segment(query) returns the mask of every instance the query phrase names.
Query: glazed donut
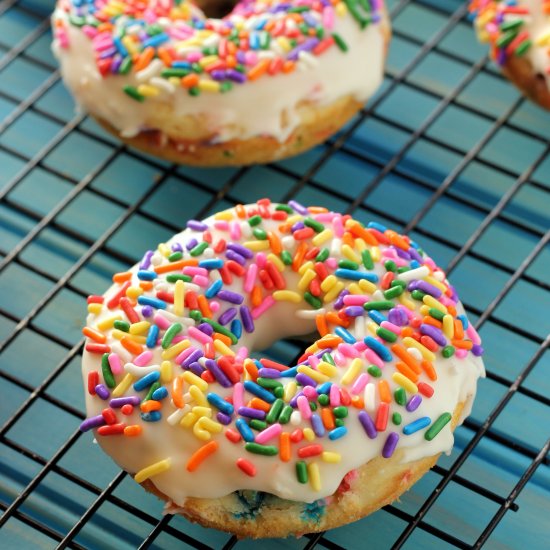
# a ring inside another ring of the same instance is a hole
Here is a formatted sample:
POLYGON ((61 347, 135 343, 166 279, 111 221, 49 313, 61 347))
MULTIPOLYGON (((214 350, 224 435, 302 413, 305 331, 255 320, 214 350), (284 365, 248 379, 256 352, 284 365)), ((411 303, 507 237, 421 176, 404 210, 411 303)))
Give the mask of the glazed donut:
POLYGON ((540 0, 519 0, 512 3, 490 0, 473 0, 470 5, 470 11, 475 20, 475 25, 479 39, 483 42, 489 42, 491 47, 490 54, 492 59, 501 67, 503 72, 521 91, 525 95, 545 109, 550 109, 550 94, 549 90, 550 58, 549 50, 550 40, 549 6, 540 0))
POLYGON ((417 244, 376 222, 365 226, 348 216, 292 202, 280 205, 261 199, 256 205, 237 206, 202 221, 189 221, 185 230, 146 254, 130 271, 114 275, 114 285, 102 296, 89 296, 83 368, 88 416, 80 429, 93 430, 101 447, 140 483, 166 501, 166 509, 205 525, 251 537, 284 536, 328 529, 359 518, 396 499, 436 462, 439 453, 452 449, 452 429, 469 414, 478 376, 484 376, 480 339, 443 272, 417 244), (287 365, 251 354, 283 338, 310 335, 318 333, 295 365, 287 365))
POLYGON ((63 79, 78 103, 107 129, 132 146, 174 162, 196 165, 234 165, 266 162, 297 154, 325 140, 355 114, 381 84, 385 54, 390 32, 383 0, 240 0, 230 13, 220 19, 206 17, 200 6, 204 4, 210 12, 220 1, 195 4, 186 0, 59 0, 52 19, 54 31, 53 50, 60 62, 63 79))

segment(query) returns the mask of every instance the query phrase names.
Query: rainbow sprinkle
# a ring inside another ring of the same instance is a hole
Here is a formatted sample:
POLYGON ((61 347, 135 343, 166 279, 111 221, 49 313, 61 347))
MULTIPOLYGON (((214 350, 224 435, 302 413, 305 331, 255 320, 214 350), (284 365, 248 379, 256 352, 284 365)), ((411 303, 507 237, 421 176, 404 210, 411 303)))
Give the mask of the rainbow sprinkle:
MULTIPOLYGON (((423 412, 423 401, 432 398, 437 372, 433 362, 453 356, 454 360, 484 353, 474 327, 457 310, 458 297, 441 270, 413 241, 375 222, 364 225, 350 217, 315 207, 307 208, 294 201, 277 205, 264 198, 255 205, 238 206, 215 215, 209 222, 190 221, 183 240, 146 252, 136 271, 115 274, 111 297, 89 296, 90 325, 84 329, 86 352, 98 356, 97 369, 88 373, 87 392, 105 404, 102 414, 85 419, 80 430, 96 429, 98 437, 139 436, 147 423, 163 422, 193 433, 198 443, 186 466, 191 473, 224 445, 239 445, 243 453, 234 466, 246 477, 256 476, 256 454, 285 462, 295 460, 296 479, 319 491, 322 485, 318 463, 336 464, 342 459, 337 447, 352 425, 361 425, 366 439, 383 438, 382 456, 389 458, 403 438, 420 431, 429 442, 451 421, 451 410, 432 419, 423 412), (297 303, 297 317, 314 321, 320 336, 294 365, 288 366, 266 358, 252 359, 240 342, 244 334, 255 332, 256 322, 281 300, 297 303), (128 424, 125 420, 138 408, 140 423, 128 424), (287 288, 287 275, 297 276, 296 288, 287 288), (153 348, 161 354, 160 364, 153 363, 153 348), (402 426, 402 414, 413 415, 413 420, 402 426), (133 358, 124 365, 117 350, 133 358)), ((171 467, 168 458, 139 471, 136 478, 144 480, 171 467)))

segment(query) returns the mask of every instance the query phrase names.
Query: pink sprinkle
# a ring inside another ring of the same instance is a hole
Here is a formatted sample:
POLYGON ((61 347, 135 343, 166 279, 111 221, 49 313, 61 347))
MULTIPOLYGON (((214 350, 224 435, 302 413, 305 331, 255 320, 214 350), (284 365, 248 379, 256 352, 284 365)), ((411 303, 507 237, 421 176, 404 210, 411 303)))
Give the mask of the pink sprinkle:
POLYGON ((114 373, 112 374, 118 374, 122 372, 123 368, 120 359, 118 355, 114 353, 110 353, 108 357, 108 361, 112 372, 114 373))
POLYGON ((424 260, 424 264, 428 266, 433 271, 435 271, 437 269, 437 265, 435 263, 432 259, 428 257, 424 257, 423 260, 424 260))
POLYGON ((391 331, 392 332, 398 335, 401 334, 401 327, 398 326, 388 321, 384 321, 381 323, 381 327, 391 331))
POLYGON ((267 296, 260 305, 255 308, 251 312, 253 319, 257 319, 259 317, 264 313, 276 303, 275 299, 271 296, 267 296))
POLYGON ((330 388, 329 394, 330 404, 331 407, 336 407, 340 405, 340 392, 338 387, 336 384, 332 384, 330 388))
POLYGON ((441 303, 445 306, 453 306, 456 304, 455 303, 452 299, 447 296, 443 294, 438 298, 438 299, 440 303, 441 303))
POLYGON ((165 330, 171 326, 171 325, 170 321, 158 313, 156 316, 155 314, 154 321, 155 323, 160 329, 165 330))
POLYGON ((241 382, 237 382, 233 388, 233 405, 236 411, 237 410, 244 405, 244 387, 241 382))
POLYGON ((134 359, 133 363, 137 366, 144 366, 148 364, 151 360, 153 358, 153 354, 151 350, 146 350, 140 354, 134 359))
POLYGON ((346 357, 353 358, 361 357, 359 351, 354 348, 353 345, 347 344, 339 344, 337 349, 340 353, 346 357))
POLYGON ((383 368, 384 364, 380 357, 373 351, 369 348, 368 348, 366 349, 365 349, 364 353, 369 362, 379 367, 379 368, 383 368))
POLYGON ((251 264, 248 269, 246 275, 244 285, 244 291, 248 293, 252 292, 255 283, 258 270, 257 264, 251 264))
POLYGON ((332 7, 325 7, 323 10, 323 26, 328 30, 332 30, 334 26, 334 11, 332 7))
POLYGON ((236 221, 232 221, 230 224, 230 238, 234 240, 236 240, 240 239, 241 235, 241 229, 240 224, 236 221))
POLYGON ((468 354, 468 350, 458 348, 460 349, 456 349, 455 352, 456 357, 460 359, 464 359, 468 354))
POLYGON ((262 269, 266 267, 265 266, 267 261, 266 255, 262 252, 259 252, 256 257, 256 261, 258 266, 258 269, 262 269))
POLYGON ((340 238, 343 236, 344 232, 344 228, 341 215, 335 215, 333 219, 333 224, 334 232, 336 237, 340 238))
MULTIPOLYGON (((297 400, 297 405, 303 420, 307 420, 311 418, 312 414, 311 409, 309 405, 309 401, 305 395, 300 395, 297 400)), ((333 385, 331 388, 335 386, 333 385)))
POLYGON ((321 360, 316 355, 312 355, 308 357, 307 361, 309 365, 313 368, 317 367, 321 360))
POLYGON ((185 266, 183 269, 183 273, 186 275, 193 277, 194 276, 202 276, 207 277, 208 275, 208 271, 207 269, 196 266, 185 266))
POLYGON ((213 339, 209 336, 196 328, 192 326, 191 325, 188 329, 188 336, 198 341, 203 344, 212 343, 213 339))
POLYGON ((306 386, 302 390, 304 395, 309 399, 307 400, 316 400, 318 396, 316 391, 314 387, 310 386, 306 386))
POLYGON ((470 339, 472 340, 473 344, 477 345, 481 344, 481 340, 476 330, 472 324, 473 323, 469 323, 466 332, 470 339))
POLYGON ((248 357, 248 348, 244 346, 243 346, 237 351, 236 356, 237 359, 242 361, 248 357))
POLYGON ((56 37, 62 49, 68 49, 70 44, 69 42, 68 35, 65 29, 63 28, 58 28, 56 32, 56 37))
POLYGON ((209 306, 212 312, 215 313, 219 311, 220 307, 220 303, 216 301, 211 301, 210 303, 209 301, 209 306))
POLYGON ((329 257, 325 262, 325 264, 330 270, 334 270, 338 267, 338 263, 336 259, 336 258, 329 257))
POLYGON ((347 362, 346 358, 338 351, 333 352, 333 358, 337 366, 344 367, 347 362))
MULTIPOLYGON (((282 425, 277 423, 270 426, 262 431, 258 434, 256 436, 254 440, 255 442, 260 444, 264 444, 273 439, 279 436, 282 431, 282 425)), ((309 410, 309 404, 308 407, 309 410)))
POLYGON ((82 32, 89 38, 92 39, 98 34, 98 32, 96 28, 89 25, 85 25, 81 27, 82 32))
POLYGON ((343 300, 344 304, 345 305, 357 305, 361 306, 365 303, 371 300, 371 297, 366 295, 358 295, 351 294, 344 296, 343 300))
POLYGON ((355 349, 356 349, 360 352, 364 352, 368 347, 363 341, 359 341, 354 344, 353 345, 355 349))
POLYGON ((326 213, 320 213, 312 217, 317 221, 318 221, 322 223, 329 223, 333 220, 334 214, 330 212, 326 213))
POLYGON ((200 275, 197 275, 193 277, 193 281, 192 282, 203 288, 204 288, 208 287, 210 282, 209 281, 208 277, 200 275))
POLYGON ((178 334, 180 335, 176 335, 172 340, 172 345, 174 345, 186 339, 186 336, 182 334, 178 334))
POLYGON ((217 230, 224 231, 224 232, 229 230, 229 224, 227 221, 223 220, 219 220, 214 222, 214 226, 217 230))
POLYGON ((370 376, 366 373, 362 373, 356 380, 352 386, 351 391, 352 394, 356 395, 362 392, 368 381, 369 377, 370 376))
POLYGON ((393 259, 398 257, 396 252, 394 249, 388 248, 382 251, 382 255, 383 257, 387 257, 393 259))
POLYGON ((245 64, 249 66, 253 66, 257 64, 258 60, 258 55, 254 52, 249 50, 245 54, 245 64))
POLYGON ((196 351, 196 348, 190 347, 181 352, 175 359, 175 363, 179 364, 183 363, 188 356, 192 353, 196 351))

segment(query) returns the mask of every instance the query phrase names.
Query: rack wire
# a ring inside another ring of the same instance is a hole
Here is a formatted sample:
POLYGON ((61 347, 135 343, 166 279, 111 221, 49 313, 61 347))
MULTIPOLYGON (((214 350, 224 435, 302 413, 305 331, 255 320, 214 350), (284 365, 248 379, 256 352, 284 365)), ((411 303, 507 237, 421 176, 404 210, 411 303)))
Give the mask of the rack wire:
MULTIPOLYGON (((487 380, 481 383, 473 414, 456 433, 456 448, 398 502, 353 525, 299 539, 267 541, 266 548, 361 548, 368 539, 372 547, 544 548, 550 534, 547 514, 550 485, 548 423, 549 399, 550 207, 549 116, 527 102, 500 75, 476 42, 466 17, 466 3, 455 0, 388 1, 395 29, 383 88, 351 122, 328 143, 296 158, 261 167, 201 171, 167 164, 120 145, 82 114, 75 114, 49 50, 49 13, 54 5, 46 0, 1 0, 0 7, 0 427, 0 545, 4 548, 174 548, 247 548, 251 544, 161 513, 161 504, 138 488, 76 429, 84 414, 79 367, 84 296, 106 289, 111 273, 136 262, 145 244, 154 245, 180 229, 187 217, 199 218, 228 205, 269 195, 275 200, 299 199, 387 223, 416 237, 448 269, 487 348, 487 380)), ((284 342, 268 351, 276 357, 291 358, 299 351, 295 342, 284 342)))

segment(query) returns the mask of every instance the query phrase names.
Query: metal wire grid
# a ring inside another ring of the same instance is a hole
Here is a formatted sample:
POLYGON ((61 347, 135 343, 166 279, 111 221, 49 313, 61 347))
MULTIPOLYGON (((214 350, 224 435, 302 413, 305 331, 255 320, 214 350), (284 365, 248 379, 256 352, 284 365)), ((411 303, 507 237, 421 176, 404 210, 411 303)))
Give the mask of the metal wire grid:
MULTIPOLYGON (((459 149, 426 133, 479 73, 490 71, 484 58, 473 64, 459 52, 439 48, 441 41, 465 19, 465 3, 454 2, 450 13, 447 5, 428 0, 415 3, 434 13, 448 17, 446 24, 426 42, 400 31, 394 31, 394 36, 416 47, 418 51, 399 72, 387 76, 387 87, 323 151, 302 175, 284 163, 270 165, 268 169, 296 181, 285 194, 284 201, 295 197, 305 188, 320 189, 315 176, 338 151, 345 151, 349 156, 376 166, 378 173, 351 203, 346 195, 334 188, 331 195, 347 203, 347 211, 359 214, 365 209, 364 204, 389 173, 408 178, 418 186, 431 191, 433 187, 427 179, 405 172, 400 163, 420 138, 463 156, 461 160, 437 187, 429 199, 408 222, 369 203, 370 211, 453 250, 454 254, 447 267, 451 273, 465 257, 474 258, 506 273, 508 279, 488 306, 482 310, 466 303, 470 313, 477 317, 478 330, 489 320, 507 330, 517 332, 536 346, 536 351, 513 380, 489 369, 488 377, 506 390, 483 423, 467 420, 465 425, 474 435, 448 469, 437 465, 434 470, 440 477, 438 484, 413 515, 393 505, 385 508, 387 512, 405 521, 406 525, 393 542, 392 548, 401 548, 415 530, 420 529, 455 547, 468 548, 473 546, 426 520, 426 515, 447 486, 452 482, 498 504, 497 511, 472 545, 477 548, 485 544, 507 511, 519 509, 515 501, 540 464, 548 465, 549 440, 539 449, 534 449, 491 429, 497 418, 517 392, 549 408, 550 399, 542 393, 522 385, 549 347, 550 337, 542 338, 492 314, 518 281, 526 281, 548 291, 550 283, 526 272, 549 243, 550 231, 543 232, 505 212, 512 200, 525 185, 535 186, 549 198, 548 188, 530 179, 549 152, 549 146, 539 134, 517 124, 513 117, 525 100, 518 97, 496 119, 475 106, 460 107, 490 122, 488 129, 465 155, 459 149), (461 195, 458 199, 483 215, 483 220, 462 246, 418 225, 442 197, 458 198, 452 187, 473 159, 516 180, 491 209, 461 195), (461 476, 458 471, 483 438, 492 440, 528 458, 530 463, 510 492, 503 496, 461 476), (542 152, 521 175, 477 155, 505 125, 544 144, 542 152), (538 242, 516 269, 473 248, 495 220, 503 220, 536 238, 538 242), (407 126, 378 113, 378 108, 391 93, 404 82, 410 87, 437 99, 438 105, 412 133, 407 126), (444 97, 407 79, 431 51, 449 60, 469 65, 467 73, 444 97), (383 122, 407 134, 407 138, 387 162, 349 145, 349 139, 367 119, 383 122)), ((55 342, 67 350, 64 358, 39 385, 35 386, 23 378, 0 370, 0 378, 28 392, 28 397, 10 416, 0 429, 0 443, 36 463, 40 469, 20 494, 8 505, 1 503, 0 527, 13 517, 57 541, 59 548, 85 548, 74 539, 101 505, 108 502, 148 523, 152 528, 139 547, 150 547, 161 533, 167 533, 194 548, 210 548, 204 542, 171 525, 171 515, 158 519, 112 494, 126 476, 122 471, 102 489, 58 464, 81 436, 77 429, 48 460, 7 435, 34 402, 40 399, 75 417, 75 427, 84 416, 81 410, 54 396, 48 390, 82 349, 82 341, 71 347, 63 338, 34 324, 37 315, 64 289, 86 296, 71 280, 99 251, 124 264, 132 264, 136 259, 110 246, 109 240, 136 212, 175 233, 178 225, 151 216, 143 206, 153 193, 154 187, 130 205, 91 185, 122 153, 152 166, 160 172, 157 187, 170 178, 184 180, 204 190, 204 183, 188 175, 182 176, 177 166, 169 166, 112 142, 84 125, 85 116, 77 115, 67 122, 36 104, 60 80, 57 69, 28 52, 29 47, 48 32, 49 20, 37 6, 14 0, 4 0, 0 5, 0 16, 14 6, 37 19, 35 28, 14 46, 0 44, 4 54, 0 59, 0 71, 18 58, 49 71, 51 75, 22 102, 6 91, 0 91, 0 97, 18 105, 0 123, 0 136, 27 111, 33 111, 63 127, 31 157, 5 143, 0 142, 0 150, 21 160, 24 166, 0 189, 0 203, 34 220, 34 227, 10 250, 3 250, 0 242, 0 274, 9 266, 16 264, 50 281, 52 286, 25 316, 18 316, 0 304, 0 314, 14 323, 13 329, 0 344, 1 354, 17 335, 28 329, 55 342), (52 472, 96 495, 95 500, 68 532, 62 533, 21 510, 22 505, 46 476, 52 472), (122 214, 97 240, 63 226, 55 219, 85 190, 112 201, 123 209, 122 214), (21 255, 47 227, 63 231, 88 248, 59 279, 21 255), (78 180, 44 163, 44 159, 74 131, 111 148, 111 152, 85 176, 78 180), (44 216, 11 200, 9 194, 37 167, 72 184, 72 190, 44 216)), ((243 168, 233 172, 226 182, 195 215, 199 218, 225 201, 234 202, 233 189, 253 168, 243 168)), ((307 537, 304 547, 343 548, 321 533, 307 537)), ((392 17, 396 17, 414 2, 403 0, 390 3, 392 17)), ((240 543, 233 536, 225 542, 224 548, 231 548, 240 543)))

